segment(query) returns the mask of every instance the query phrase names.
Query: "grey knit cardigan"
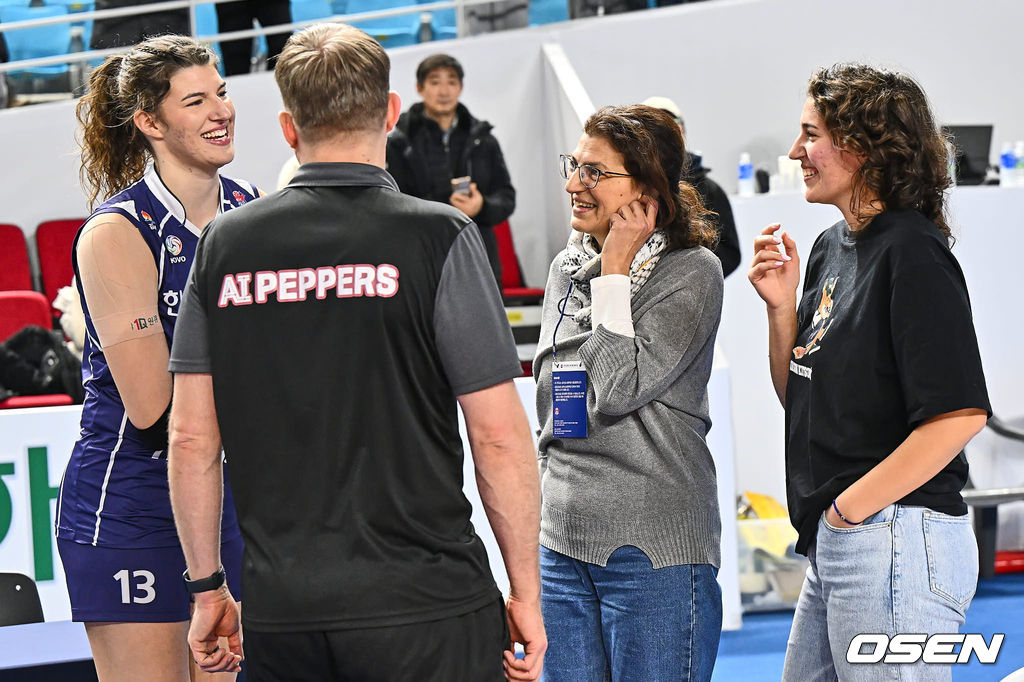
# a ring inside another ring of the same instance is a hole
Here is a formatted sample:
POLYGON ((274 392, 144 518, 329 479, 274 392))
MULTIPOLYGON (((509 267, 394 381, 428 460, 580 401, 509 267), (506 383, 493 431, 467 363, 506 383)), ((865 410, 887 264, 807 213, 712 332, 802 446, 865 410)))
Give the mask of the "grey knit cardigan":
POLYGON ((561 252, 552 263, 546 288, 539 346, 533 369, 537 385, 537 410, 541 429, 539 451, 542 479, 541 545, 576 559, 604 566, 614 550, 629 544, 645 552, 655 568, 688 564, 720 565, 720 523, 715 467, 705 439, 710 426, 707 390, 722 305, 723 277, 719 259, 702 246, 671 251, 661 257, 649 279, 630 301, 635 338, 619 335, 599 326, 595 331, 572 320, 580 304, 570 297, 554 343, 558 361, 583 360, 587 370, 588 437, 584 438, 554 438, 552 427, 552 335, 559 319, 558 302, 565 297, 570 279, 560 270, 561 252))

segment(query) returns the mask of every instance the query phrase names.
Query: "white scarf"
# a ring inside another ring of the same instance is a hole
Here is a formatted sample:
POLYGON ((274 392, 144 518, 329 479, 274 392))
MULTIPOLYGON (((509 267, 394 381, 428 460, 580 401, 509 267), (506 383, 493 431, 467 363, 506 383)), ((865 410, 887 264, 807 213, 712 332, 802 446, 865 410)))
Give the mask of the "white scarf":
MULTIPOLYGON (((568 241, 559 269, 573 280, 572 296, 579 302, 580 308, 574 315, 574 320, 582 326, 589 326, 591 322, 591 293, 590 280, 601 274, 601 255, 598 251, 596 241, 591 235, 573 230, 568 241)), ((629 274, 631 283, 630 294, 632 299, 649 278, 662 253, 668 245, 668 239, 664 230, 655 230, 639 250, 630 265, 629 274)))

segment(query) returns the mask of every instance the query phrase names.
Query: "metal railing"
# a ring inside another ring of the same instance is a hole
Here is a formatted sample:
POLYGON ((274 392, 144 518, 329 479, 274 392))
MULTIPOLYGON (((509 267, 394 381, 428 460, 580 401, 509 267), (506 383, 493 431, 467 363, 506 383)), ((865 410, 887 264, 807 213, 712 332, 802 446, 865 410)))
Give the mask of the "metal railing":
MULTIPOLYGON (((456 30, 458 37, 465 34, 465 11, 467 7, 490 3, 494 0, 440 0, 434 2, 353 14, 338 14, 325 17, 246 30, 197 36, 201 42, 210 43, 281 33, 289 33, 317 23, 328 22, 340 22, 349 23, 450 9, 456 9, 456 30)), ((240 1, 236 0, 168 0, 168 1, 131 7, 68 13, 54 16, 22 21, 0 23, 0 32, 65 23, 79 23, 87 20, 149 14, 162 11, 189 8, 191 35, 196 36, 196 6, 240 1)), ((122 46, 114 48, 70 52, 66 54, 0 63, 0 73, 61 64, 75 64, 105 58, 110 55, 129 52, 132 46, 122 46)))

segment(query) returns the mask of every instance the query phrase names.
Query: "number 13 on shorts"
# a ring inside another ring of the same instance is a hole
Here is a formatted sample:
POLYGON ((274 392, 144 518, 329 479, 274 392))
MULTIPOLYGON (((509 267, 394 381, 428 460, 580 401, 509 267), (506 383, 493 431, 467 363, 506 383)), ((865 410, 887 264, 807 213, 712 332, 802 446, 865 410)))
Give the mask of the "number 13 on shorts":
POLYGON ((121 603, 126 604, 134 603, 139 604, 147 604, 152 602, 156 599, 155 582, 155 576, 151 571, 145 570, 130 571, 126 569, 122 569, 113 575, 113 579, 120 583, 121 593, 121 603), (132 579, 135 579, 134 586, 136 594, 132 596, 132 579))

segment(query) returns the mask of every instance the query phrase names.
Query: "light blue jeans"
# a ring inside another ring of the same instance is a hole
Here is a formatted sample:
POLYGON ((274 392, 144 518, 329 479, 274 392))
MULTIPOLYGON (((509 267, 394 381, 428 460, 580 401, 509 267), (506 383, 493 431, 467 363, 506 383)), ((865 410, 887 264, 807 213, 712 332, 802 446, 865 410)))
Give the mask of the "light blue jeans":
POLYGON ((717 654, 722 624, 721 590, 716 579, 717 570, 708 564, 691 564, 654 569, 649 558, 637 547, 625 546, 615 550, 604 567, 580 561, 541 546, 540 553, 542 588, 542 607, 548 641, 542 680, 548 682, 705 682, 710 680, 717 654))
POLYGON ((847 663, 847 652, 854 636, 863 633, 883 633, 891 637, 899 633, 956 633, 964 623, 966 611, 974 595, 978 576, 978 557, 976 541, 967 516, 954 517, 921 507, 891 505, 869 518, 860 526, 842 529, 832 527, 821 517, 789 639, 783 676, 784 682, 865 681, 891 680, 905 682, 951 680, 951 665, 923 664, 847 663))

